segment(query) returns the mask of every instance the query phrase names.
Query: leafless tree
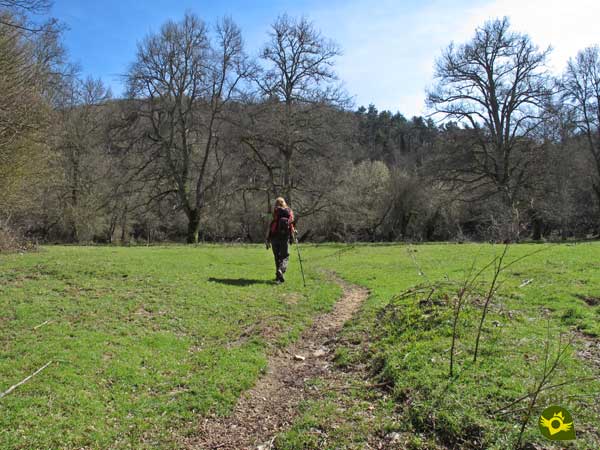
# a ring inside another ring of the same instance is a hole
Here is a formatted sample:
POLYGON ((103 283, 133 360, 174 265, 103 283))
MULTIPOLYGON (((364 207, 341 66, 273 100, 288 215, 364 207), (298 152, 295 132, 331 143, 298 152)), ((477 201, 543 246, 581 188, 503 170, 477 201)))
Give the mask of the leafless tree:
POLYGON ((528 168, 535 160, 532 144, 537 129, 543 122, 546 102, 550 96, 544 64, 550 49, 540 51, 526 35, 510 31, 508 18, 490 21, 476 31, 474 38, 466 44, 458 46, 451 44, 437 61, 435 73, 437 84, 428 92, 427 103, 434 112, 446 119, 454 119, 470 128, 475 142, 468 149, 468 165, 460 165, 453 170, 450 179, 473 192, 488 192, 499 193, 507 206, 514 210, 519 192, 527 180, 528 168))
MULTIPOLYGON (((275 175, 272 163, 268 168, 272 178, 280 174, 281 178, 277 180, 273 179, 273 184, 281 188, 280 192, 292 203, 293 193, 304 189, 310 198, 317 199, 322 195, 311 191, 310 183, 302 183, 300 173, 294 173, 294 157, 300 154, 306 157, 323 155, 329 145, 339 139, 339 134, 334 137, 335 133, 331 122, 336 118, 331 116, 332 108, 341 107, 347 102, 347 98, 337 84, 337 77, 333 69, 335 58, 340 55, 340 49, 335 43, 323 37, 310 21, 304 18, 296 20, 284 15, 278 18, 272 26, 269 40, 261 54, 267 69, 256 80, 262 94, 267 101, 263 105, 267 114, 266 120, 269 124, 263 126, 262 132, 251 134, 253 149, 255 153, 262 148, 269 147, 275 149, 281 162, 275 175)), ((305 210, 312 209, 306 205, 305 210)), ((312 208, 316 207, 313 201, 312 208)))
MULTIPOLYGON (((38 33, 32 36, 17 28, 0 23, 0 184, 4 193, 2 210, 7 211, 10 198, 19 202, 21 187, 28 185, 32 185, 44 164, 48 142, 45 134, 51 123, 52 113, 49 95, 51 87, 49 82, 55 69, 60 72, 64 53, 58 41, 59 35, 55 33, 38 33), (43 51, 52 48, 52 52, 43 51)), ((8 17, 13 21, 13 16, 7 13, 0 13, 0 17, 8 17)))
MULTIPOLYGON (((45 121, 39 110, 43 103, 50 103, 51 92, 59 83, 66 71, 65 52, 60 42, 59 28, 50 24, 38 33, 31 35, 17 28, 9 26, 0 21, 0 76, 0 90, 3 94, 0 98, 0 149, 5 144, 41 126, 45 121)), ((16 23, 23 23, 11 14, 0 11, 0 17, 16 23)))
POLYGON ((39 15, 48 12, 52 4, 51 0, 0 0, 0 25, 15 29, 24 32, 33 34, 51 31, 58 32, 57 22, 54 18, 40 24, 33 23, 29 20, 32 15, 39 15))
POLYGON ((580 51, 575 59, 570 59, 561 83, 563 99, 567 101, 571 111, 573 121, 579 132, 585 137, 586 145, 592 158, 595 175, 593 182, 593 187, 600 209, 600 47, 596 45, 580 51))
POLYGON ((91 229, 98 214, 97 207, 91 203, 100 204, 101 202, 97 187, 105 172, 104 166, 107 161, 105 130, 108 121, 106 117, 108 111, 106 104, 111 98, 110 90, 105 87, 101 80, 90 78, 83 80, 77 79, 71 80, 69 89, 65 91, 62 105, 58 110, 59 135, 56 146, 58 153, 56 172, 62 173, 55 193, 62 199, 62 209, 69 233, 69 239, 77 243, 81 237, 80 228, 91 229))
POLYGON ((187 13, 183 20, 177 23, 170 21, 163 25, 159 33, 148 36, 138 47, 137 58, 127 77, 131 99, 139 119, 150 125, 146 135, 149 145, 144 150, 146 158, 143 167, 149 169, 157 186, 156 199, 174 196, 178 208, 184 212, 188 220, 188 243, 198 242, 201 213, 207 202, 207 195, 217 186, 222 167, 226 159, 219 146, 224 117, 227 107, 236 97, 244 79, 249 76, 252 67, 243 51, 243 44, 240 29, 229 19, 221 20, 215 28, 214 39, 202 19, 187 13))
POLYGON ((25 11, 31 13, 38 13, 47 11, 51 7, 52 2, 48 0, 0 0, 0 8, 4 8, 15 11, 25 11))
POLYGON ((35 88, 36 70, 32 70, 34 66, 34 58, 31 46, 21 40, 18 32, 10 28, 0 25, 0 70, 3 75, 0 79, 0 87, 2 91, 0 113, 0 149, 8 145, 29 128, 33 126, 28 119, 32 114, 32 109, 38 105, 39 93, 35 88))

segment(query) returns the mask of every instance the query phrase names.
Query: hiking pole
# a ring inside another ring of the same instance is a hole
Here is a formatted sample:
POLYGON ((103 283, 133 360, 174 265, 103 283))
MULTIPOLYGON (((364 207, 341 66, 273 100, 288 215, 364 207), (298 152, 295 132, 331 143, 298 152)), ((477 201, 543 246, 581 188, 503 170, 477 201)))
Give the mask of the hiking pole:
POLYGON ((298 241, 297 236, 298 235, 294 234, 294 240, 296 245, 301 271, 303 282, 304 287, 306 287, 305 275, 304 274, 302 263, 301 253, 300 253, 298 241))

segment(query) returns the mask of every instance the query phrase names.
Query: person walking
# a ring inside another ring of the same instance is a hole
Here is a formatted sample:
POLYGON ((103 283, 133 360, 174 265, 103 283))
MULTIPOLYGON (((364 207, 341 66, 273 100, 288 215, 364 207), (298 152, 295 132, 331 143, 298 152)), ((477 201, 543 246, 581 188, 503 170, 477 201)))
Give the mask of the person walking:
POLYGON ((266 233, 265 242, 267 250, 272 247, 275 261, 276 271, 276 280, 279 284, 285 281, 284 275, 287 269, 289 258, 288 244, 293 244, 295 235, 294 216, 292 209, 287 204, 283 197, 278 197, 275 201, 273 216, 266 233))

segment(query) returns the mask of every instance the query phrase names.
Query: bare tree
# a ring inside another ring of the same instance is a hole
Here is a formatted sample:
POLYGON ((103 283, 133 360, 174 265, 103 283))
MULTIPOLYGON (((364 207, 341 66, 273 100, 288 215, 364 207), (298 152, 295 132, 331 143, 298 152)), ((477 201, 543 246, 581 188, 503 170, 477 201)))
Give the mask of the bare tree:
POLYGON ((593 187, 600 209, 600 47, 596 45, 580 51, 575 59, 570 59, 561 83, 563 99, 567 101, 571 111, 571 116, 578 131, 585 137, 586 145, 592 158, 594 171, 593 187))
POLYGON ((500 194, 505 204, 515 210, 519 192, 527 180, 528 167, 536 160, 531 148, 537 129, 543 121, 545 103, 550 96, 544 64, 550 49, 540 51, 526 35, 509 31, 509 19, 504 18, 487 22, 477 30, 473 39, 466 44, 458 46, 451 44, 437 61, 435 73, 437 84, 428 94, 427 101, 429 107, 444 118, 456 120, 471 129, 474 140, 468 151, 468 165, 458 165, 449 179, 472 192, 490 192, 500 194))
MULTIPOLYGON (((49 94, 51 90, 50 80, 60 78, 64 53, 59 41, 58 33, 38 33, 32 36, 17 28, 0 23, 0 122, 0 185, 3 191, 2 208, 4 212, 10 210, 8 205, 13 200, 22 204, 22 188, 34 185, 33 180, 38 179, 44 166, 48 141, 45 134, 51 123, 52 114, 49 94)), ((14 18, 9 14, 0 12, 0 17, 14 18)))
MULTIPOLYGON (((59 85, 69 66, 65 62, 65 51, 60 41, 60 27, 53 21, 49 22, 35 34, 31 34, 10 25, 0 20, 0 78, 0 134, 0 149, 3 144, 23 135, 46 122, 35 110, 40 108, 42 103, 51 103, 51 92, 59 85)), ((0 18, 11 23, 23 24, 24 20, 16 17, 13 13, 0 10, 0 18)), ((0 7, 14 2, 0 2, 0 7)), ((24 1, 15 3, 26 5, 30 2, 24 1)))
POLYGON ((31 13, 39 13, 47 11, 50 7, 52 3, 50 0, 0 0, 0 8, 4 8, 15 11, 25 11, 31 13))
POLYGON ((0 100, 0 149, 7 146, 26 131, 34 126, 31 120, 33 110, 39 108, 40 95, 39 90, 35 88, 37 79, 34 61, 34 54, 31 45, 20 38, 18 31, 0 25, 0 70, 3 75, 0 79, 0 85, 2 92, 0 100))
POLYGON ((51 0, 0 0, 0 25, 12 28, 23 32, 36 34, 36 33, 52 31, 58 33, 57 20, 51 19, 40 25, 33 23, 29 20, 32 15, 39 15, 48 12, 52 4, 51 0))
POLYGON ((250 73, 252 67, 244 53, 240 29, 229 19, 224 19, 216 26, 213 39, 205 23, 193 14, 186 14, 181 22, 167 22, 158 33, 148 36, 138 47, 137 58, 127 77, 131 99, 138 118, 149 126, 146 136, 148 145, 144 149, 145 160, 142 169, 143 174, 149 172, 155 184, 155 195, 157 199, 173 196, 178 208, 184 212, 188 220, 187 240, 191 243, 198 242, 201 214, 207 203, 207 195, 217 186, 222 167, 226 159, 218 144, 227 106, 237 95, 242 82, 250 73))
MULTIPOLYGON (((264 104, 268 113, 267 121, 272 122, 260 133, 252 135, 255 153, 261 146, 274 148, 281 159, 278 171, 281 175, 280 181, 273 182, 291 203, 294 196, 292 192, 304 189, 310 194, 310 186, 303 184, 299 176, 294 175, 293 158, 299 153, 306 157, 325 152, 327 148, 337 137, 329 123, 336 118, 331 116, 331 108, 343 106, 348 99, 336 84, 337 77, 333 69, 335 58, 340 55, 340 49, 335 43, 323 37, 310 21, 304 18, 295 20, 285 15, 278 18, 272 26, 269 42, 265 46, 261 55, 267 67, 257 82, 261 92, 268 101, 264 104)), ((268 169, 273 177, 273 164, 268 169)), ((318 192, 314 197, 319 198, 318 192)))
POLYGON ((73 242, 78 242, 81 237, 81 228, 85 227, 91 229, 98 213, 96 204, 100 204, 97 186, 102 178, 107 159, 105 131, 108 111, 106 104, 111 98, 110 90, 106 88, 100 79, 88 78, 84 80, 73 79, 58 111, 59 137, 56 147, 59 154, 57 172, 61 172, 61 181, 57 190, 62 199, 63 212, 69 233, 69 239, 73 242))

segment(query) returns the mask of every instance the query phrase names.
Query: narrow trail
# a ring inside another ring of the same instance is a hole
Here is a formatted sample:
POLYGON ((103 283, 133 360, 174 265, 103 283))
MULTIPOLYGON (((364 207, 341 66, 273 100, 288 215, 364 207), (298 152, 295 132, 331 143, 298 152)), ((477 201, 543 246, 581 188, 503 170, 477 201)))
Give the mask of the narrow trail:
POLYGON ((305 381, 326 375, 331 369, 333 353, 336 336, 346 322, 352 318, 368 295, 367 289, 348 283, 336 277, 336 281, 343 289, 343 293, 331 312, 317 317, 312 326, 305 331, 297 342, 269 357, 267 372, 259 379, 254 387, 241 396, 232 414, 228 417, 220 417, 208 418, 199 424, 198 433, 186 441, 186 447, 192 449, 218 449, 235 450, 260 448, 265 450, 270 448, 276 435, 290 426, 297 415, 298 404, 309 395, 310 388, 305 381), (300 360, 297 355, 306 359, 300 360))

